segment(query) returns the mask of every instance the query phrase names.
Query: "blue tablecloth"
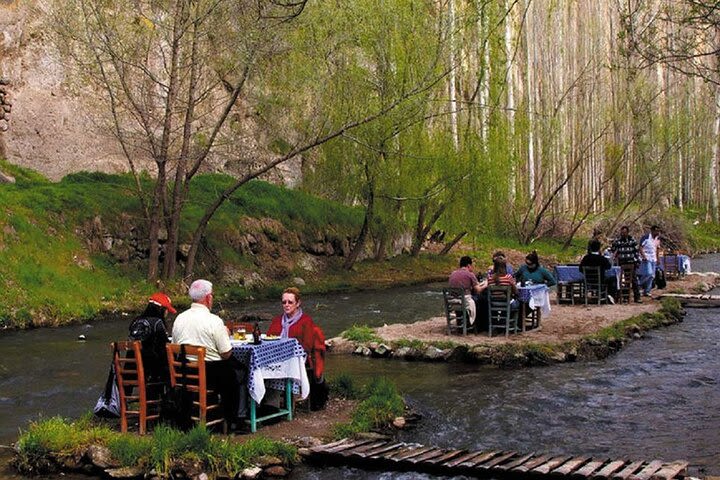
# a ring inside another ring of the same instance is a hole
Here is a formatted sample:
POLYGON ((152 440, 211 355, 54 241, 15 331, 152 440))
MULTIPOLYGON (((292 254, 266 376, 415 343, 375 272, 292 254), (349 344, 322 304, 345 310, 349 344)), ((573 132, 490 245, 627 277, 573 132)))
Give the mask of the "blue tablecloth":
MULTIPOLYGON (((304 399, 309 389, 309 384, 304 366, 306 354, 303 348, 297 340, 293 338, 268 341, 264 340, 258 346, 250 343, 231 340, 232 352, 233 356, 248 366, 248 390, 252 398, 260 403, 265 392, 264 378, 293 378, 293 393, 302 393, 304 399)), ((278 384, 283 385, 282 380, 278 384)))
MULTIPOLYGON (((679 272, 682 274, 686 274, 691 273, 691 266, 690 257, 686 255, 682 254, 678 254, 677 257, 679 257, 679 272)), ((665 270, 665 262, 666 256, 661 256, 658 264, 659 268, 665 270)), ((671 254, 670 257, 674 257, 671 254)))
MULTIPOLYGON (((584 282, 584 277, 580 270, 580 266, 570 265, 557 265, 555 268, 556 275, 558 282, 570 283, 577 282, 584 282)), ((614 277, 619 280, 621 273, 621 267, 617 266, 614 266, 605 272, 605 277, 614 277)))

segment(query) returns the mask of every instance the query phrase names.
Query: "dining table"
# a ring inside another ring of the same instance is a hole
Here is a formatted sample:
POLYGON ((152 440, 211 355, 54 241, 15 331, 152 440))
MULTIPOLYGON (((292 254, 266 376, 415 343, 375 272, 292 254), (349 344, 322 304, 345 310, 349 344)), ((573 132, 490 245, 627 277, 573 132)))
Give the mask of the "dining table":
MULTIPOLYGON (((300 343, 294 338, 270 338, 264 337, 256 344, 249 340, 231 339, 232 355, 239 361, 247 366, 248 371, 246 387, 250 397, 249 407, 250 415, 249 421, 252 433, 256 431, 258 423, 280 416, 285 416, 288 420, 292 420, 292 393, 299 394, 301 399, 306 399, 309 394, 310 386, 305 366, 306 353, 300 343), (285 408, 279 408, 278 411, 261 417, 257 417, 257 407, 262 401, 266 394, 267 388, 285 391, 285 408)), ((246 412, 238 412, 238 416, 244 416, 246 412)))
MULTIPOLYGON (((560 283, 582 283, 584 280, 584 276, 580 269, 580 265, 555 265, 556 280, 560 283)), ((605 271, 605 278, 613 277, 616 279, 618 288, 619 290, 622 268, 619 266, 611 266, 611 268, 605 271)))
POLYGON ((520 315, 522 324, 521 327, 522 331, 525 331, 525 320, 528 313, 528 307, 533 313, 536 320, 535 328, 540 327, 540 320, 543 315, 547 316, 551 312, 549 293, 549 287, 544 284, 524 284, 517 284, 518 299, 521 303, 521 310, 520 315))
MULTIPOLYGON (((677 254, 678 266, 678 270, 681 275, 685 275, 691 273, 691 261, 689 256, 684 254, 677 254)), ((666 256, 662 254, 659 258, 658 266, 663 270, 666 270, 665 266, 666 256)), ((668 256, 672 257, 675 255, 670 255, 668 256)))

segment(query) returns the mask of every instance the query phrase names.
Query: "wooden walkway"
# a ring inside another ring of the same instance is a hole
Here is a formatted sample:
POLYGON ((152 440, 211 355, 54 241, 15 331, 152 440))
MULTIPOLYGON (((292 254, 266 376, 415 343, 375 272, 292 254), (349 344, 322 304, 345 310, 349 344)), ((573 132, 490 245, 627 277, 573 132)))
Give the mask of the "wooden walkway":
POLYGON ((715 308, 720 307, 720 295, 696 294, 677 294, 663 293, 657 298, 675 298, 679 300, 683 306, 694 308, 715 308))
POLYGON ((680 461, 667 463, 659 460, 645 461, 617 460, 602 458, 560 456, 535 453, 524 454, 512 451, 474 451, 445 449, 389 440, 357 439, 344 439, 332 443, 309 448, 304 454, 308 460, 321 463, 351 465, 367 469, 413 471, 445 475, 463 475, 489 478, 511 478, 546 477, 580 479, 652 480, 686 478, 688 463, 680 461))

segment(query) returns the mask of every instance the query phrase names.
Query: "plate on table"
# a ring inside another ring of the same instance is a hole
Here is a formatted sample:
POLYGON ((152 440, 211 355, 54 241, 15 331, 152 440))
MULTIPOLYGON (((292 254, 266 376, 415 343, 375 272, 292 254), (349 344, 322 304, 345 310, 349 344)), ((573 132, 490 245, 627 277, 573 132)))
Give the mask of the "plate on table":
POLYGON ((262 340, 271 341, 278 340, 282 337, 272 335, 268 336, 263 334, 261 337, 262 340))

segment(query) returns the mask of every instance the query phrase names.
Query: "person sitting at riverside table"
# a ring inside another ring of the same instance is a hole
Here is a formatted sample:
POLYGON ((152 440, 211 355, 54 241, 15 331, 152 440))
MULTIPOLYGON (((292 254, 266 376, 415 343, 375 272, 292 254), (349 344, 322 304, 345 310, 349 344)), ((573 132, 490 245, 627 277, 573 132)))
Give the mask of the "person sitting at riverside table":
POLYGON ((476 326, 475 319, 476 321, 478 304, 481 300, 478 296, 486 286, 486 282, 480 283, 475 275, 472 271, 472 259, 468 256, 462 256, 459 262, 459 268, 453 271, 449 277, 448 284, 450 288, 461 288, 464 290, 469 312, 469 323, 468 327, 472 326, 476 326))
MULTIPOLYGON (((498 257, 494 259, 493 266, 493 272, 492 276, 488 277, 486 284, 483 288, 484 292, 488 286, 498 285, 501 286, 509 286, 511 287, 513 299, 511 303, 511 309, 516 310, 519 306, 519 301, 517 300, 518 292, 515 279, 512 275, 507 272, 507 265, 504 258, 498 257)), ((482 295, 486 298, 488 295, 482 295)))
MULTIPOLYGON (((169 297, 161 292, 157 292, 149 297, 147 305, 143 313, 132 321, 129 326, 129 339, 141 341, 142 347, 142 355, 146 382, 163 382, 166 386, 170 384, 168 364, 166 350, 166 345, 169 341, 165 321, 168 312, 175 314, 176 312, 169 297)), ((128 355, 132 354, 131 350, 128 355)))
POLYGON ((267 335, 273 335, 282 338, 296 338, 307 354, 306 361, 306 367, 310 381, 310 398, 311 408, 315 410, 323 407, 327 398, 327 388, 323 378, 325 345, 322 330, 316 325, 308 314, 304 313, 301 307, 301 301, 300 290, 295 287, 289 287, 284 290, 281 298, 283 313, 273 318, 267 331, 267 335))
MULTIPOLYGON (((507 274, 514 275, 514 270, 511 264, 507 263, 506 257, 503 251, 497 251, 493 254, 492 258, 493 264, 496 259, 502 260, 506 266, 507 274)), ((490 277, 493 275, 494 269, 491 265, 487 272, 487 276, 490 277)))
POLYGON ((229 332, 221 318, 211 313, 211 309, 213 305, 213 284, 205 279, 194 280, 189 289, 189 295, 192 301, 191 307, 177 316, 172 329, 173 343, 200 346, 206 348, 205 365, 208 387, 219 393, 225 419, 229 425, 245 412, 245 396, 241 394, 241 389, 245 392, 247 367, 233 356, 230 341, 229 332))
POLYGON ((556 281, 553 275, 546 269, 539 264, 539 258, 535 250, 526 256, 525 265, 522 265, 515 274, 515 279, 524 286, 528 283, 537 284, 544 284, 550 287, 555 285, 556 281))
POLYGON ((614 304, 615 302, 614 297, 617 297, 617 281, 615 277, 605 277, 605 272, 611 268, 611 263, 606 257, 600 254, 601 243, 597 240, 590 240, 588 249, 591 251, 583 257, 580 263, 580 268, 587 267, 600 267, 600 279, 601 283, 605 283, 607 287, 608 297, 609 303, 614 304))

